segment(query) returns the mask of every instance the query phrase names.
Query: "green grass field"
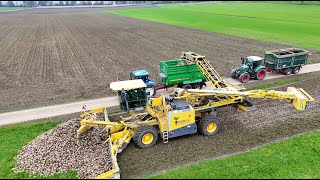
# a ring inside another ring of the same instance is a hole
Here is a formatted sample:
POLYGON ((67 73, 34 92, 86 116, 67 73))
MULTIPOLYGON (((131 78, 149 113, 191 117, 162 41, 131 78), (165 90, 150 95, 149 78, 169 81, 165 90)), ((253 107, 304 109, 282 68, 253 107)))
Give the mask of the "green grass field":
POLYGON ((244 2, 240 3, 232 2, 226 2, 222 3, 210 4, 174 5, 162 6, 159 8, 146 8, 119 10, 107 10, 107 12, 139 19, 147 20, 186 27, 194 28, 208 31, 217 32, 242 37, 279 43, 300 47, 320 50, 320 24, 319 20, 320 16, 320 4, 315 4, 301 5, 298 3, 262 3, 244 2))
POLYGON ((283 178, 287 179, 312 178, 320 179, 320 136, 320 132, 315 132, 302 135, 278 142, 274 143, 250 152, 221 159, 204 162, 158 174, 146 177, 148 178, 157 179, 159 178, 164 179, 171 178, 169 179, 187 178, 197 179, 201 178, 208 179, 216 179, 233 178, 231 179, 254 178, 262 179, 269 178, 275 178, 279 179, 283 178))
POLYGON ((0 7, 0 12, 4 12, 15 11, 20 10, 31 9, 31 8, 17 7, 0 7))
MULTIPOLYGON (((6 126, 0 128, 0 150, 1 148, 0 155, 0 178, 7 179, 7 178, 14 179, 29 178, 29 173, 14 173, 12 169, 15 166, 16 162, 14 158, 22 147, 39 135, 55 127, 62 122, 58 121, 44 121, 42 122, 36 122, 24 124, 18 124, 6 126)), ((48 177, 36 176, 32 178, 76 178, 76 172, 70 171, 72 172, 58 174, 48 177)))

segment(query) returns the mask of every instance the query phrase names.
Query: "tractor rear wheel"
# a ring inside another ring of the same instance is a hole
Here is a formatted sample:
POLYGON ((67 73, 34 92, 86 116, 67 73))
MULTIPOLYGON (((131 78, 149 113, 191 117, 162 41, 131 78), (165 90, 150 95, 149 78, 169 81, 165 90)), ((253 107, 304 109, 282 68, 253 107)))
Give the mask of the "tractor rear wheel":
POLYGON ((232 78, 235 78, 233 79, 237 78, 236 73, 236 69, 232 69, 232 71, 230 73, 232 78))
POLYGON ((135 145, 139 147, 140 148, 147 148, 152 146, 155 145, 158 139, 158 135, 159 136, 157 131, 156 128, 155 128, 151 126, 143 126, 138 128, 133 137, 133 138, 135 145))
POLYGON ((216 118, 215 116, 204 116, 206 117, 202 118, 198 124, 198 130, 202 135, 209 136, 213 135, 219 132, 220 128, 221 128, 220 123, 216 118))
POLYGON ((300 67, 294 67, 292 71, 293 74, 298 74, 300 70, 300 67))
POLYGON ((193 89, 201 89, 202 87, 202 83, 200 81, 199 83, 195 83, 192 85, 193 89))
POLYGON ((265 78, 266 74, 266 70, 265 69, 261 69, 255 74, 257 75, 255 75, 257 80, 263 80, 265 78))
POLYGON ((242 73, 239 77, 240 82, 242 83, 246 83, 250 80, 250 76, 248 72, 244 72, 246 73, 242 73))

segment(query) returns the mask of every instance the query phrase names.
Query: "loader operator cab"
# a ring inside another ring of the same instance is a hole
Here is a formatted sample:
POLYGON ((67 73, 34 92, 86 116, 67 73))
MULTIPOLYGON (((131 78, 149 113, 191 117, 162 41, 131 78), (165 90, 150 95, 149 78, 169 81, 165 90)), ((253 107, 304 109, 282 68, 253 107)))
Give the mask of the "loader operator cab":
POLYGON ((142 79, 143 81, 146 85, 147 86, 146 91, 150 93, 151 96, 154 96, 156 94, 156 90, 155 83, 150 79, 149 78, 149 72, 145 70, 135 70, 130 73, 130 80, 142 79))
POLYGON ((134 80, 130 80, 124 81, 113 82, 109 85, 112 90, 117 92, 119 102, 120 106, 120 109, 124 111, 134 110, 138 110, 146 107, 146 105, 149 94, 146 90, 146 85, 143 81, 142 79, 138 79, 134 80))

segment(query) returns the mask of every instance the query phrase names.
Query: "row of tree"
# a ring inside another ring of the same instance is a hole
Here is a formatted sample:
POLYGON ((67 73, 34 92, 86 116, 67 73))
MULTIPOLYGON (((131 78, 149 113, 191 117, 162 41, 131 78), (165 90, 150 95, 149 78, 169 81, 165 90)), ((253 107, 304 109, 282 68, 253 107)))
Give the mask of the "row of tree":
POLYGON ((23 1, 23 4, 15 4, 14 1, 9 1, 6 3, 2 3, 0 0, 0 7, 5 6, 9 7, 22 6, 26 7, 45 6, 67 6, 86 5, 107 5, 118 4, 116 5, 123 4, 156 4, 175 3, 181 3, 200 2, 198 1, 59 1, 55 1, 55 3, 52 1, 23 1))

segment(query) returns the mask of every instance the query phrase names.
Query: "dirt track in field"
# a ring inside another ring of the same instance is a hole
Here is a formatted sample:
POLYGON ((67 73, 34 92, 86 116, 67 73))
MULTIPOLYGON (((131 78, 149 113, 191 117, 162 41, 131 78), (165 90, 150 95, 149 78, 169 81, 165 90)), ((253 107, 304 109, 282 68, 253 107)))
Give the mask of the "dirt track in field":
MULTIPOLYGON (((158 70, 159 61, 163 60, 179 58, 181 51, 190 50, 206 56, 221 75, 228 77, 230 70, 240 64, 240 57, 250 55, 263 55, 264 50, 291 47, 290 45, 282 45, 241 38, 198 30, 132 19, 111 14, 100 12, 101 8, 71 8, 69 9, 34 9, 0 14, 0 96, 1 100, 0 107, 0 113, 17 110, 87 99, 103 97, 113 95, 109 88, 109 83, 118 79, 128 79, 130 70, 139 69, 145 69, 151 72, 153 79, 159 83, 158 70)), ((320 52, 311 50, 310 62, 320 62, 320 52)))

